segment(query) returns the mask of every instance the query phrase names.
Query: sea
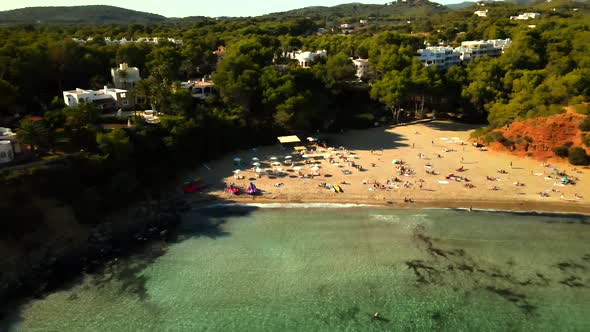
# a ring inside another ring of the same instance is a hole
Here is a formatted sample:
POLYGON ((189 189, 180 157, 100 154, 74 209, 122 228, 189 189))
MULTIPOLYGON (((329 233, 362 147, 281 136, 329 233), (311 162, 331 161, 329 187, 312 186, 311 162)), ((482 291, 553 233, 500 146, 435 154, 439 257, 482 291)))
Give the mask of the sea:
POLYGON ((433 209, 412 210, 350 205, 276 205, 222 205, 196 209, 188 213, 173 240, 152 242, 133 255, 115 260, 100 271, 83 276, 42 297, 20 304, 0 325, 0 331, 344 331, 590 331, 590 217, 581 215, 522 213, 433 209))

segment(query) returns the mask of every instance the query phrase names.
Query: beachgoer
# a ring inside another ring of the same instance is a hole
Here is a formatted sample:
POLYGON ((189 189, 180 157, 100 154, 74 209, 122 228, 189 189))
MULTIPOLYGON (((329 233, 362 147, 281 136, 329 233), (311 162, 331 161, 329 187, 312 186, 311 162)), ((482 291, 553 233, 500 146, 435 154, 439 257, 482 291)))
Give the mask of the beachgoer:
POLYGON ((415 143, 412 143, 412 148, 416 147, 415 146, 415 143))
POLYGON ((379 312, 375 312, 373 315, 374 320, 375 319, 379 319, 380 317, 380 313, 379 312))
POLYGON ((509 163, 510 168, 512 168, 512 162, 509 163))

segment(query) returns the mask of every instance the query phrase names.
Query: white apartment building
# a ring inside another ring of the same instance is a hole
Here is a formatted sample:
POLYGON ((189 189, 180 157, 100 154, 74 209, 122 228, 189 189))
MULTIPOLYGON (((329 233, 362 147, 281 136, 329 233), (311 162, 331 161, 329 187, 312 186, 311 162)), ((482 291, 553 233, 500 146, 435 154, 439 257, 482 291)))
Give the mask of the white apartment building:
POLYGON ((355 74, 358 79, 361 79, 366 77, 368 73, 369 63, 368 59, 354 59, 352 60, 356 69, 356 74, 355 74))
POLYGON ((123 89, 109 88, 106 86, 100 90, 87 90, 78 88, 74 90, 67 91, 63 91, 63 96, 65 104, 69 107, 75 107, 80 103, 92 103, 96 105, 99 110, 108 110, 115 111, 113 110, 128 108, 133 106, 132 100, 128 95, 128 91, 123 89))
POLYGON ((327 57, 327 50, 321 50, 314 52, 310 52, 308 51, 304 52, 300 51, 290 52, 285 54, 286 57, 290 59, 294 59, 298 61, 300 67, 305 68, 309 68, 312 64, 320 59, 327 57))
POLYGON ((418 56, 421 63, 425 66, 432 66, 447 67, 460 64, 460 59, 459 54, 451 47, 435 46, 433 47, 427 47, 427 48, 418 50, 418 56))
POLYGON ((121 63, 118 68, 111 68, 111 74, 115 88, 120 89, 124 89, 128 90, 133 88, 137 82, 141 80, 139 69, 136 67, 129 67, 127 63, 121 63))
POLYGON ((461 46, 454 50, 459 53, 462 63, 467 63, 474 58, 482 56, 500 56, 505 48, 509 47, 511 43, 511 39, 507 38, 509 39, 504 39, 472 41, 468 41, 462 42, 461 46))
POLYGON ((506 39, 471 41, 462 42, 461 46, 456 48, 436 46, 418 50, 418 56, 421 63, 425 66, 433 66, 445 67, 468 63, 474 58, 482 56, 500 56, 505 48, 509 47, 511 43, 511 39, 506 39))
POLYGON ((510 16, 510 19, 513 20, 521 20, 536 19, 541 17, 541 14, 539 13, 527 12, 529 13, 524 13, 517 16, 510 16))
POLYGON ((488 13, 488 12, 487 8, 485 11, 474 11, 474 15, 481 17, 487 17, 488 13))

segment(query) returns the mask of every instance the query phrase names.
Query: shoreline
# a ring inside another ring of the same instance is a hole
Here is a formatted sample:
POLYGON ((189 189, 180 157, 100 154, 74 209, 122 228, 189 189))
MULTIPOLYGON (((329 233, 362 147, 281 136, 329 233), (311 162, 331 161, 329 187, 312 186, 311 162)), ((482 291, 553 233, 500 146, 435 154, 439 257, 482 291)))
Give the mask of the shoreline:
POLYGON ((300 155, 277 145, 235 152, 209 162, 207 168, 198 167, 184 177, 201 179, 211 188, 201 194, 182 196, 186 201, 200 205, 198 201, 208 198, 209 202, 290 204, 358 204, 399 208, 439 208, 531 212, 590 214, 590 168, 578 168, 556 161, 554 165, 495 151, 489 151, 470 145, 470 133, 477 127, 446 121, 431 121, 403 126, 390 126, 326 135, 331 147, 311 147, 314 151, 307 155, 300 155), (247 195, 234 196, 225 191, 227 183, 233 183, 244 192, 250 182, 254 182, 263 195, 253 198, 247 195), (344 191, 338 194, 326 188, 327 184, 339 184, 344 191), (404 203, 404 198, 410 198, 416 203, 404 203), (569 178, 564 185, 563 177, 569 178))
POLYGON ((552 214, 567 214, 590 215, 590 204, 576 204, 556 202, 544 202, 540 205, 538 201, 489 200, 420 200, 413 203, 407 203, 391 200, 380 200, 368 198, 342 199, 312 198, 300 199, 274 198, 258 196, 254 199, 250 196, 241 197, 219 197, 202 201, 196 200, 186 200, 192 208, 204 208, 214 206, 251 206, 260 205, 277 205, 277 208, 305 208, 305 205, 311 205, 318 208, 341 207, 373 207, 399 209, 448 209, 467 210, 471 208, 476 211, 505 212, 552 214))

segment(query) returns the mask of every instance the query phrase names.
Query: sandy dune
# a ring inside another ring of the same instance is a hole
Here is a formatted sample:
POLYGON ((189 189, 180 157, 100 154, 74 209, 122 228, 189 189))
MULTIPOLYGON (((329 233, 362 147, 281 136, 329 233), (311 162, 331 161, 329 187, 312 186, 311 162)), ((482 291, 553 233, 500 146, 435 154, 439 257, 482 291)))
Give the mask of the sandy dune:
POLYGON ((330 163, 324 158, 309 159, 314 161, 320 175, 313 178, 299 178, 293 167, 300 166, 304 174, 311 174, 310 165, 304 163, 305 159, 294 155, 294 165, 282 165, 284 175, 278 177, 265 175, 257 179, 251 165, 253 156, 259 158, 262 168, 271 168, 272 156, 283 162, 292 151, 283 151, 279 145, 234 153, 223 159, 210 162, 190 174, 204 179, 211 187, 209 194, 228 200, 241 201, 253 201, 248 195, 234 196, 226 193, 224 183, 233 182, 244 189, 251 180, 263 191, 263 195, 255 198, 257 202, 323 202, 389 204, 412 207, 464 207, 551 211, 590 212, 590 171, 562 163, 545 167, 537 160, 522 158, 499 152, 481 151, 469 143, 469 134, 476 127, 443 121, 435 121, 396 127, 382 127, 359 131, 351 131, 329 137, 329 144, 336 149, 332 151, 322 149, 312 154, 332 154, 339 153, 344 156, 357 155, 358 159, 348 158, 364 168, 362 172, 349 166, 337 157, 333 160, 340 163, 340 167, 330 163), (551 166, 565 172, 575 181, 576 185, 559 186, 559 179, 552 173, 551 166), (393 159, 405 161, 405 166, 415 171, 414 175, 400 176, 393 159), (338 193, 319 187, 319 183, 339 184, 343 181, 347 183, 340 185, 344 192, 338 193), (466 188, 465 183, 445 178, 450 173, 468 178, 475 188, 466 188), (386 181, 396 177, 403 182, 395 182, 398 188, 390 188, 386 181), (232 170, 240 168, 243 179, 235 179, 232 170), (373 189, 373 181, 383 185, 388 189, 373 189), (242 166, 236 166, 233 160, 236 156, 242 159, 242 166), (404 203, 404 198, 411 198, 415 204, 404 203), (485 176, 498 177, 499 181, 490 181, 485 176), (549 197, 540 197, 539 192, 546 192, 549 197), (427 174, 426 170, 438 172, 438 175, 427 174), (464 172, 456 172, 459 167, 465 168, 464 172), (352 174, 344 175, 343 170, 349 170, 352 174), (498 170, 505 170, 508 174, 499 174, 498 170), (341 145, 346 151, 337 150, 341 145), (517 181, 524 186, 515 186, 517 181), (490 190, 495 185, 499 190, 490 190))

